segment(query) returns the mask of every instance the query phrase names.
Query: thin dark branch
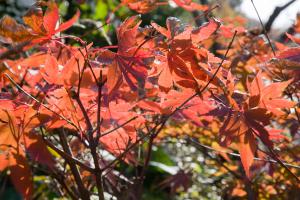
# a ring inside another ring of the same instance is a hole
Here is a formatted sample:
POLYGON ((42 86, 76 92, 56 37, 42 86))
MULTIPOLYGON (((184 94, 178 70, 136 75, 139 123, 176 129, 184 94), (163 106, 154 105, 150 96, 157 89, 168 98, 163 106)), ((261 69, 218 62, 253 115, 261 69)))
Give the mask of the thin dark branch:
MULTIPOLYGON (((187 103, 197 96, 202 94, 208 87, 212 82, 217 75, 223 64, 226 58, 236 36, 237 32, 236 30, 228 46, 225 54, 222 60, 217 69, 214 73, 213 75, 204 87, 199 91, 195 92, 195 94, 194 94, 188 98, 174 110, 174 111, 167 115, 163 116, 161 122, 157 124, 154 128, 150 129, 152 130, 149 132, 153 134, 146 134, 142 137, 138 139, 135 143, 130 146, 114 160, 106 166, 103 170, 104 171, 113 165, 114 165, 114 163, 118 161, 127 153, 137 144, 145 139, 146 139, 146 137, 150 136, 149 146, 148 151, 148 155, 146 156, 146 160, 143 167, 142 176, 148 166, 151 155, 152 142, 157 135, 159 134, 166 124, 169 119, 178 111, 182 109, 187 103)), ((143 181, 143 179, 145 178, 141 177, 143 181)))
POLYGON ((203 23, 208 21, 208 18, 207 17, 209 13, 210 13, 215 9, 220 7, 221 6, 217 4, 217 5, 214 6, 205 11, 200 13, 196 11, 194 11, 192 12, 193 18, 190 22, 191 24, 192 20, 193 20, 197 26, 201 26, 203 23), (204 18, 204 20, 201 19, 204 18))
POLYGON ((79 94, 74 94, 73 97, 76 101, 80 108, 82 112, 87 126, 87 130, 89 139, 89 147, 91 151, 91 155, 92 155, 95 167, 94 173, 96 180, 96 184, 98 192, 98 196, 100 200, 104 200, 103 186, 102 183, 102 172, 99 165, 99 162, 97 150, 97 146, 98 142, 96 142, 94 137, 93 136, 93 127, 92 125, 89 117, 87 111, 86 111, 82 102, 80 99, 79 94))
POLYGON ((88 131, 88 134, 92 134, 93 127, 92 125, 89 117, 87 111, 86 111, 84 106, 80 98, 78 93, 76 93, 72 95, 72 98, 75 99, 75 100, 79 106, 80 109, 82 113, 86 123, 88 131))
MULTIPOLYGON (((191 144, 207 156, 216 161, 220 165, 223 167, 234 176, 239 179, 243 180, 243 177, 230 169, 225 165, 224 164, 223 162, 220 162, 220 160, 211 156, 208 152, 203 150, 205 149, 213 151, 220 152, 221 152, 221 151, 218 151, 208 146, 202 144, 197 141, 196 139, 192 138, 187 138, 187 143, 185 144, 193 143, 191 144)), ((231 155, 231 153, 227 152, 223 152, 223 150, 222 153, 226 153, 231 155)))
MULTIPOLYGON (((299 102, 298 101, 296 105, 293 109, 297 118, 299 125, 300 123, 300 116, 297 109, 298 105, 299 102)), ((292 93, 287 93, 287 94, 291 100, 292 101, 294 101, 294 98, 292 93)))
POLYGON ((263 24, 263 23, 256 7, 253 1, 254 0, 251 0, 252 4, 259 19, 259 21, 262 27, 263 32, 268 41, 269 44, 272 50, 274 56, 276 56, 276 53, 274 48, 269 37, 264 25, 263 24))
POLYGON ((25 74, 23 76, 21 81, 19 85, 20 85, 21 88, 25 83, 26 77, 28 73, 28 70, 25 70, 25 74))
POLYGON ((24 42, 16 46, 12 47, 11 47, 6 51, 1 54, 0 55, 0 60, 8 58, 12 55, 18 54, 22 52, 24 47, 30 44, 30 41, 26 41, 28 42, 24 42))
POLYGON ((94 169, 88 166, 75 158, 71 156, 65 152, 56 147, 53 143, 46 139, 44 139, 45 144, 52 149, 67 161, 69 162, 73 162, 77 165, 83 169, 88 171, 92 173, 94 173, 94 169))
POLYGON ((219 65, 217 69, 214 73, 213 75, 204 87, 198 92, 197 92, 186 100, 169 115, 172 115, 183 107, 185 104, 198 95, 202 94, 208 87, 210 85, 217 75, 217 74, 221 68, 227 56, 237 34, 237 32, 236 30, 232 38, 232 39, 229 44, 224 56, 224 57, 219 65))
POLYGON ((150 136, 150 138, 148 146, 147 153, 143 168, 141 174, 140 179, 141 177, 141 186, 143 182, 146 170, 148 167, 151 156, 151 154, 153 146, 153 141, 162 130, 166 124, 169 119, 178 111, 182 109, 186 104, 194 98, 199 95, 199 96, 205 91, 215 78, 216 77, 224 62, 232 45, 237 33, 237 31, 235 31, 234 35, 232 38, 232 39, 229 44, 223 59, 222 60, 217 69, 214 73, 210 79, 206 84, 200 91, 196 91, 195 94, 194 94, 188 98, 172 112, 169 114, 162 117, 162 119, 161 126, 157 129, 158 130, 154 129, 154 133, 150 136))
POLYGON ((270 147, 266 145, 269 150, 269 151, 271 154, 273 158, 274 159, 284 168, 285 168, 290 175, 296 179, 298 183, 300 183, 300 179, 291 171, 285 163, 281 161, 279 157, 270 147))
POLYGON ((64 120, 71 125, 77 130, 79 131, 79 128, 71 121, 60 114, 56 112, 46 105, 41 102, 37 99, 27 92, 14 81, 9 75, 5 73, 5 76, 9 79, 12 84, 16 86, 18 90, 19 90, 39 104, 51 112, 59 117, 64 120))
MULTIPOLYGON (((81 176, 76 164, 73 160, 66 160, 68 163, 70 167, 71 171, 73 175, 78 188, 78 190, 82 199, 85 200, 91 199, 89 193, 85 187, 82 180, 81 176)), ((57 131, 57 132, 59 136, 62 147, 65 153, 66 152, 69 156, 73 157, 72 152, 67 141, 64 131, 61 130, 57 131)))
POLYGON ((288 7, 295 2, 296 2, 296 0, 292 0, 288 2, 285 5, 276 7, 273 12, 270 16, 266 24, 265 25, 265 29, 267 33, 270 32, 271 29, 273 24, 276 19, 280 14, 280 13, 288 7))
MULTIPOLYGON (((241 157, 241 155, 237 153, 228 152, 228 151, 217 150, 209 146, 202 144, 194 139, 190 139, 190 137, 187 141, 192 143, 192 144, 196 146, 200 146, 209 150, 212 151, 219 153, 225 153, 232 156, 237 157, 241 157)), ((254 160, 259 161, 272 163, 277 164, 279 164, 279 162, 273 159, 266 159, 255 157, 254 156, 254 160)), ((283 162, 283 164, 289 167, 293 168, 300 169, 300 166, 295 165, 285 162, 283 162)))
MULTIPOLYGON (((68 186, 65 181, 65 177, 64 176, 60 176, 60 175, 54 172, 51 173, 51 177, 52 177, 57 180, 60 185, 64 188, 66 192, 71 198, 71 199, 75 200, 79 199, 78 198, 72 191, 68 186)), ((56 186, 59 187, 61 186, 56 186)))
POLYGON ((95 81, 97 85, 99 85, 98 80, 90 63, 88 57, 88 50, 85 44, 84 47, 87 54, 85 57, 83 53, 81 50, 82 49, 79 49, 80 53, 81 53, 85 60, 85 63, 89 68, 95 81))
POLYGON ((99 141, 99 139, 101 135, 101 127, 100 129, 101 123, 101 105, 102 101, 101 103, 102 95, 102 88, 105 83, 102 83, 103 76, 102 74, 102 70, 100 70, 100 72, 99 81, 97 85, 98 86, 97 90, 98 88, 97 103, 97 122, 96 129, 97 133, 95 141, 98 145, 99 141))
POLYGON ((124 127, 126 125, 132 121, 138 118, 138 116, 136 116, 132 118, 125 122, 110 130, 102 134, 101 134, 100 138, 101 137, 105 136, 119 129, 120 128, 124 127))
POLYGON ((79 94, 74 94, 73 97, 76 101, 80 108, 82 112, 87 126, 87 130, 89 138, 89 145, 93 159, 95 167, 94 173, 96 180, 96 185, 97 187, 99 200, 104 200, 103 186, 102 181, 102 170, 100 169, 99 160, 98 156, 97 149, 98 142, 96 142, 94 137, 93 136, 93 127, 92 125, 89 117, 87 111, 86 111, 82 102, 80 99, 79 94))
POLYGON ((101 26, 97 26, 96 22, 92 24, 96 25, 92 28, 89 28, 88 30, 84 32, 85 33, 80 36, 82 38, 90 34, 94 31, 102 29, 103 27, 110 24, 110 22, 108 21, 106 22, 105 23, 100 25, 101 26))
MULTIPOLYGON (((261 141, 264 145, 269 151, 269 154, 270 152, 272 158, 278 162, 283 168, 285 168, 290 175, 295 178, 298 183, 300 183, 300 179, 290 170, 286 164, 282 161, 281 160, 279 157, 270 146, 265 143, 264 140, 260 139, 261 141)), ((255 130, 252 130, 253 135, 254 133, 259 139, 260 137, 256 132, 255 130)))
POLYGON ((98 192, 98 196, 99 200, 104 200, 104 194, 102 178, 102 170, 100 168, 96 145, 97 145, 93 138, 91 137, 90 139, 92 140, 90 144, 91 153, 92 155, 95 167, 95 172, 96 184, 98 192))
POLYGON ((86 62, 84 65, 82 71, 80 71, 80 67, 78 59, 76 59, 78 72, 78 77, 79 75, 78 79, 77 94, 80 94, 81 84, 83 78, 84 72, 86 68, 86 62))
POLYGON ((237 34, 237 31, 235 31, 234 35, 228 46, 225 54, 222 60, 217 69, 211 78, 203 88, 199 91, 195 92, 195 94, 194 94, 188 98, 172 112, 169 114, 165 116, 163 116, 161 122, 159 123, 149 131, 153 134, 146 134, 142 137, 139 138, 136 142, 129 146, 128 146, 126 150, 118 156, 112 161, 102 169, 104 171, 114 165, 116 162, 121 160, 123 156, 127 154, 135 145, 139 143, 148 137, 156 137, 164 127, 166 123, 175 113, 181 109, 191 100, 205 91, 207 88, 217 75, 217 74, 221 68, 225 60, 237 34))

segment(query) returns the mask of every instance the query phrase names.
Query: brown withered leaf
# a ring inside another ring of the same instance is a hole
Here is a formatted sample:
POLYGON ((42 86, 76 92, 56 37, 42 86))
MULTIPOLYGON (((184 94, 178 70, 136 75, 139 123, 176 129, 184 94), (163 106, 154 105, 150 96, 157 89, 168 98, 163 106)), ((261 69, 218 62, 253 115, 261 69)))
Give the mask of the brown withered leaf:
POLYGON ((23 19, 24 23, 32 29, 35 33, 44 34, 45 34, 46 31, 43 25, 43 12, 41 7, 33 6, 32 6, 23 17, 23 19))
POLYGON ((11 43, 16 42, 16 43, 29 41, 30 40, 33 38, 33 35, 22 25, 18 23, 12 18, 6 15, 0 20, 0 35, 1 37, 10 39, 12 41, 10 41, 11 43))

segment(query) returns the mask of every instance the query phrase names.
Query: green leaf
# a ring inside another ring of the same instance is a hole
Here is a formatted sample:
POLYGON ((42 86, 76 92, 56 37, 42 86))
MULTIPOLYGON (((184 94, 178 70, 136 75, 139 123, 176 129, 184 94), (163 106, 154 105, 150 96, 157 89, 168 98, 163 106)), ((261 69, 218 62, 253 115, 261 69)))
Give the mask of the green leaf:
POLYGON ((152 161, 154 161, 170 166, 174 166, 175 164, 170 157, 164 150, 163 148, 159 147, 155 150, 153 150, 152 155, 152 161))
POLYGON ((98 1, 96 5, 96 6, 95 12, 94 19, 98 19, 102 20, 105 19, 106 15, 107 17, 108 12, 108 8, 107 4, 103 3, 102 1, 98 1))

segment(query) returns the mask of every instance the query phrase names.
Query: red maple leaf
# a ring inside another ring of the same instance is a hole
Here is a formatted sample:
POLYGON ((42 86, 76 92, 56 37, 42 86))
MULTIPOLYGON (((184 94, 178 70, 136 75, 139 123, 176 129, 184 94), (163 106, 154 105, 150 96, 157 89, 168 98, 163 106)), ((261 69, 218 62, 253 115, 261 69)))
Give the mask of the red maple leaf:
POLYGON ((196 3, 191 0, 173 0, 175 4, 176 3, 179 7, 181 7, 186 10, 191 12, 192 11, 198 10, 201 11, 205 11, 209 8, 208 7, 207 5, 203 5, 196 3))
POLYGON ((120 26, 117 31, 118 45, 118 50, 116 54, 108 50, 102 51, 98 57, 99 62, 102 63, 105 59, 105 62, 110 61, 108 68, 107 77, 107 81, 108 93, 111 94, 119 88, 125 79, 126 82, 132 90, 136 90, 140 87, 144 87, 148 67, 153 57, 150 50, 146 48, 145 49, 143 44, 145 41, 144 35, 140 34, 138 30, 141 21, 138 16, 134 16, 125 20, 120 26))
POLYGON ((56 3, 51 1, 45 4, 47 5, 47 9, 44 15, 43 16, 42 8, 41 8, 39 3, 33 6, 29 10, 25 15, 23 18, 24 23, 31 28, 31 33, 38 38, 34 40, 33 43, 40 43, 43 41, 48 40, 52 38, 52 36, 69 28, 78 20, 80 14, 79 9, 77 12, 71 19, 57 26, 59 19, 59 11, 56 3))
POLYGON ((40 125, 44 121, 36 115, 36 111, 29 107, 25 106, 21 106, 8 110, 1 108, 0 113, 1 122, 0 123, 0 147, 1 151, 0 158, 0 169, 1 171, 7 168, 11 170, 10 177, 17 190, 22 194, 25 199, 31 199, 33 191, 33 185, 31 171, 26 158, 26 152, 29 153, 30 157, 34 160, 47 165, 52 168, 54 164, 52 157, 43 141, 32 129, 40 125))
POLYGON ((80 13, 79 11, 69 20, 57 26, 59 18, 59 13, 57 5, 52 0, 47 3, 37 3, 30 8, 23 18, 24 23, 27 27, 17 23, 14 19, 8 16, 4 16, 0 21, 0 36, 4 37, 7 41, 19 43, 20 42, 27 42, 33 44, 41 43, 50 39, 57 33, 64 31, 70 27, 76 22, 79 17, 80 13), (47 9, 44 15, 41 6, 46 4, 47 9))
POLYGON ((140 13, 144 14, 149 12, 157 8, 158 4, 158 1, 156 0, 122 0, 121 2, 126 5, 131 9, 139 13, 140 13))
POLYGON ((295 103, 281 97, 284 95, 282 95, 285 89, 291 82, 291 81, 280 82, 272 83, 267 86, 263 83, 262 75, 260 71, 251 83, 248 82, 247 85, 250 97, 249 96, 248 104, 250 108, 259 107, 264 108, 276 115, 281 115, 285 113, 280 109, 286 108, 288 109, 294 107, 295 103))
POLYGON ((249 92, 249 96, 242 104, 242 108, 237 108, 229 113, 220 131, 221 145, 227 146, 232 142, 236 142, 241 156, 241 160, 245 171, 248 178, 250 178, 250 168, 253 163, 253 159, 257 149, 256 138, 259 138, 266 145, 270 148, 273 148, 273 144, 272 140, 274 135, 267 130, 265 126, 270 124, 271 117, 274 115, 281 115, 285 113, 281 109, 285 108, 289 109, 295 105, 294 103, 281 97, 284 90, 291 81, 272 83, 267 86, 263 83, 261 71, 255 77, 252 82, 248 81, 247 86, 249 92))
MULTIPOLYGON (((162 27, 153 22, 152 25, 156 30, 166 37, 167 40, 160 42, 159 47, 160 53, 156 56, 156 60, 153 64, 153 68, 151 76, 155 76, 159 75, 158 80, 158 85, 165 91, 169 91, 173 84, 173 82, 182 87, 195 88, 209 80, 211 68, 206 62, 215 62, 220 61, 205 49, 197 47, 202 41, 209 38, 219 27, 219 22, 213 19, 212 19, 206 24, 194 30, 192 27, 182 27, 179 20, 173 17, 169 17, 166 22, 167 28, 162 27)), ((217 82, 218 78, 213 81, 213 85, 217 82)))

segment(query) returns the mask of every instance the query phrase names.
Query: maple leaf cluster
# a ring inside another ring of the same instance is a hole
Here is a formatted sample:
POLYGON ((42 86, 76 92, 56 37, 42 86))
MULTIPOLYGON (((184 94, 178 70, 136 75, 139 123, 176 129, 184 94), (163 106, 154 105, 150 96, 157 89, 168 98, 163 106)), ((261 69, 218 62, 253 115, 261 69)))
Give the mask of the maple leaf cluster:
MULTIPOLYGON (((59 34, 72 26, 79 18, 79 11, 67 22, 59 23, 59 10, 54 2, 34 4, 23 18, 24 26, 8 16, 3 17, 0 22, 0 40, 14 48, 14 52, 7 48, 1 49, 0 82, 0 170, 10 170, 10 178, 24 198, 30 199, 33 191, 32 178, 28 158, 54 171, 59 165, 58 159, 50 153, 49 148, 68 161, 70 166, 77 165, 82 168, 80 173, 85 173, 97 180, 97 174, 109 167, 113 167, 114 162, 124 160, 127 164, 138 165, 135 147, 151 138, 149 143, 158 142, 173 134, 161 130, 183 122, 208 130, 210 134, 217 134, 219 149, 226 147, 239 152, 246 179, 251 179, 255 174, 254 158, 273 158, 283 165, 273 147, 280 141, 287 141, 293 139, 294 135, 288 138, 285 134, 285 127, 299 127, 298 108, 295 99, 299 93, 299 47, 291 48, 279 43, 274 43, 279 54, 273 55, 265 41, 258 35, 253 34, 240 26, 210 18, 208 22, 198 27, 183 23, 175 17, 167 18, 165 27, 152 22, 151 26, 141 27, 141 20, 139 16, 128 17, 116 30, 117 40, 116 50, 109 47, 98 47, 86 42, 75 36, 59 34), (74 152, 78 157, 91 152, 93 163, 88 159, 84 162, 72 159, 74 152), (66 148, 63 137, 65 133, 76 137, 70 148, 66 148), (104 158, 97 152, 98 148, 106 152, 117 160, 113 161, 104 158), (60 146, 54 146, 51 137, 58 133, 62 142, 60 146), (76 47, 64 42, 66 38, 78 42, 76 47), (218 43, 220 48, 211 52, 214 42, 218 43), (19 55, 7 54, 20 51, 19 55), (27 51, 26 57, 20 52, 27 51), (74 146, 81 150, 73 151, 74 146)), ((146 13, 159 6, 158 1, 122 1, 122 4, 141 13, 146 13)), ((207 8, 191 1, 175 0, 176 4, 188 11, 199 10, 205 11, 207 8)), ((77 186, 84 196, 84 187, 90 187, 89 180, 77 186)), ((108 182, 117 175, 106 173, 108 182)), ((297 42, 296 36, 288 35, 291 40, 297 42)), ((173 182, 174 176, 163 183, 173 182)), ((71 168, 75 175, 76 169, 71 168)))
MULTIPOLYGON (((167 1, 149 0, 121 0, 122 4, 127 6, 131 9, 139 13, 144 13, 142 14, 148 13, 152 11, 158 7, 163 5, 167 5, 168 3, 167 1)), ((173 0, 172 2, 176 4, 177 6, 182 8, 188 11, 206 11, 208 8, 208 6, 199 4, 194 2, 191 0, 173 0)))

